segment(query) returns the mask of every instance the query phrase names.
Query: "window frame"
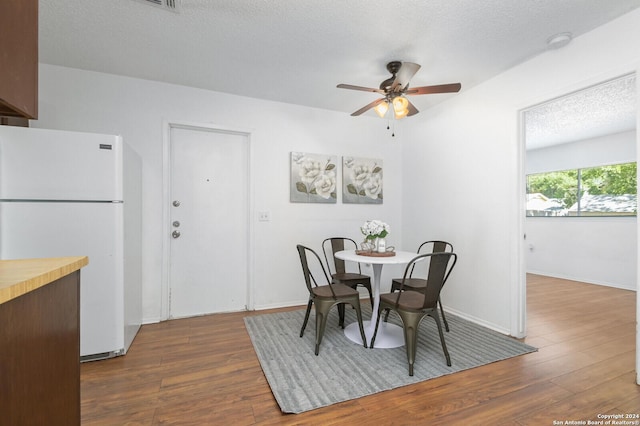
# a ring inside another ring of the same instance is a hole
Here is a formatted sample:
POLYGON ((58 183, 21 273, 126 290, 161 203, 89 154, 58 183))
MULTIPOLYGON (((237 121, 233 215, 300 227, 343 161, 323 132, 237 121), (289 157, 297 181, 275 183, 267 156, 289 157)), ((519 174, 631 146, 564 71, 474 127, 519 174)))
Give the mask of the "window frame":
MULTIPOLYGON (((637 161, 628 161, 616 163, 578 168, 572 168, 560 170, 555 170, 536 173, 530 173, 525 176, 525 217, 579 217, 583 218, 590 217, 637 217, 637 186, 634 194, 611 194, 612 197, 622 197, 632 195, 633 201, 626 200, 633 204, 634 212, 626 211, 601 211, 587 210, 583 209, 583 198, 585 194, 583 190, 583 171, 600 168, 605 168, 613 166, 622 166, 632 164, 636 167, 636 176, 633 182, 637 182, 637 161), (576 202, 570 206, 551 210, 553 201, 557 203, 558 198, 549 198, 541 192, 530 192, 530 180, 531 176, 550 175, 565 172, 568 174, 575 173, 576 177, 575 194, 576 202), (530 197, 537 194, 543 198, 542 202, 550 202, 550 210, 542 209, 529 209, 529 203, 534 198, 530 197), (545 211, 551 214, 534 214, 534 212, 540 213, 544 213, 545 211), (564 212, 564 214, 556 214, 559 212, 564 212), (575 204, 576 209, 572 210, 575 204)), ((596 194, 591 197, 598 197, 606 194, 596 194)))

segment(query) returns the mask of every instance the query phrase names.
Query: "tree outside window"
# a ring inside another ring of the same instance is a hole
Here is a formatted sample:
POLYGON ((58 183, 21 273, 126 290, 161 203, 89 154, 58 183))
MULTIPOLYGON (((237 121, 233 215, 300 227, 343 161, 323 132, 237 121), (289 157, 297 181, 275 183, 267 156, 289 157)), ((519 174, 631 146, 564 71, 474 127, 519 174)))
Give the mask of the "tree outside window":
POLYGON ((636 162, 595 167, 591 168, 567 170, 527 175, 527 216, 633 216, 637 214, 637 197, 636 162))

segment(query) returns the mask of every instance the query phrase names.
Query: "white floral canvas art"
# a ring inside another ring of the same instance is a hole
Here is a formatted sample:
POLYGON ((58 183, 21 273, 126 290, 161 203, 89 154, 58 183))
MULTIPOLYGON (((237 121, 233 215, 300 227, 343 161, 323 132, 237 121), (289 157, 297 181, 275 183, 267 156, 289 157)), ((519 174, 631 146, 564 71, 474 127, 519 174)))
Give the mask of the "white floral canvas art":
POLYGON ((381 159, 374 159, 351 157, 343 157, 343 203, 370 204, 383 204, 383 165, 381 159))
POLYGON ((290 202, 315 203, 337 203, 337 179, 336 172, 338 157, 330 155, 305 153, 301 152, 291 152, 291 167, 290 202))

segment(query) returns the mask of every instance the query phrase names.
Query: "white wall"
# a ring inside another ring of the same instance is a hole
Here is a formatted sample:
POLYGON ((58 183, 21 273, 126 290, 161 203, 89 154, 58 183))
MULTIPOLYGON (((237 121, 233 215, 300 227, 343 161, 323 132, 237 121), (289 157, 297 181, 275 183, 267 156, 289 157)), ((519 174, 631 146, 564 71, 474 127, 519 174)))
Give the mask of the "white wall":
MULTIPOLYGON (((526 248, 527 272, 627 289, 635 289, 637 280, 637 221, 635 217, 592 217, 588 218, 564 217, 559 218, 545 217, 527 217, 525 229, 527 235, 526 248)), ((636 131, 621 133, 544 148, 526 151, 526 173, 536 173, 636 161, 636 131)))
POLYGON ((554 146, 526 151, 526 174, 531 174, 579 168, 584 168, 617 163, 632 162, 636 160, 636 131, 628 131, 600 137, 572 142, 554 146))
MULTIPOLYGON (((259 308, 305 303, 308 299, 295 246, 299 242, 319 251, 321 241, 328 236, 346 235, 360 241, 359 227, 365 219, 376 218, 387 221, 392 228, 389 244, 401 245, 401 227, 402 184, 400 170, 402 146, 398 139, 391 139, 382 121, 366 117, 353 118, 347 114, 229 95, 180 86, 40 64, 40 119, 31 123, 33 127, 120 134, 143 158, 143 314, 145 322, 160 321, 165 295, 162 286, 162 246, 168 237, 163 231, 163 121, 178 121, 213 124, 250 132, 253 166, 251 171, 253 236, 253 257, 252 274, 255 290, 254 307, 259 308), (384 159, 384 205, 343 205, 340 200, 334 205, 289 203, 289 160, 291 151, 333 154, 340 156, 357 156, 384 159), (258 222, 256 211, 271 211, 271 222, 258 222)), ((390 268, 382 273, 395 273, 390 268)))
POLYGON ((521 110, 539 103, 623 74, 637 71, 640 60, 640 51, 629 40, 640 39, 640 10, 636 10, 600 28, 576 38, 572 43, 562 49, 546 52, 474 88, 466 89, 462 81, 462 92, 427 112, 420 113, 427 119, 414 121, 405 140, 403 162, 404 199, 402 220, 405 246, 415 245, 425 236, 450 240, 461 257, 443 293, 443 301, 450 309, 462 313, 495 328, 519 335, 525 332, 523 299, 524 285, 524 149, 521 142, 519 124, 521 110))
POLYGON ((519 110, 638 69, 640 52, 630 40, 640 39, 640 9, 576 39, 563 49, 547 52, 471 89, 465 88, 450 100, 405 122, 402 138, 391 139, 376 119, 274 103, 181 87, 42 65, 39 127, 119 133, 140 152, 144 163, 144 314, 147 321, 158 319, 162 300, 161 288, 162 204, 162 121, 167 119, 214 123, 228 127, 253 130, 252 146, 255 163, 252 176, 254 211, 271 210, 273 222, 255 224, 254 268, 257 307, 284 304, 303 298, 303 292, 289 296, 301 284, 293 247, 296 242, 316 244, 327 234, 352 231, 355 238, 360 221, 374 216, 389 222, 394 230, 388 243, 405 248, 415 247, 427 237, 450 240, 461 257, 443 295, 449 308, 495 328, 517 335, 523 328, 518 312, 523 309, 520 283, 524 282, 524 204, 523 200, 524 154, 519 138, 519 110), (288 153, 293 150, 377 157, 385 159, 385 204, 381 206, 331 206, 293 205, 288 203, 288 153))
POLYGON ((527 240, 526 244, 527 260, 527 272, 632 290, 636 290, 637 276, 636 268, 637 256, 636 227, 636 217, 577 217, 547 218, 527 218, 526 225, 527 240))
MULTIPOLYGON (((40 67, 40 119, 34 126, 122 134, 141 154, 144 165, 143 292, 145 321, 159 320, 161 308, 162 187, 162 121, 166 119, 205 122, 252 130, 254 210, 270 210, 274 221, 255 225, 254 268, 257 307, 293 303, 304 298, 293 244, 297 242, 317 245, 325 235, 352 231, 355 238, 361 219, 375 217, 388 221, 397 232, 392 234, 389 243, 405 248, 416 247, 422 239, 441 238, 451 241, 461 258, 442 295, 448 308, 492 327, 518 336, 524 333, 524 200, 524 150, 520 141, 519 111, 542 102, 639 69, 640 51, 632 40, 640 40, 640 9, 579 37, 562 49, 546 52, 474 88, 465 89, 446 102, 407 121, 402 139, 391 140, 375 119, 273 103, 180 87, 48 66, 40 67), (288 203, 288 153, 292 150, 378 157, 385 160, 385 204, 381 206, 330 206, 292 205, 288 203)), ((640 384, 640 356, 636 361, 637 380, 640 384)), ((395 271, 384 269, 386 277, 395 271)), ((640 295, 636 301, 640 312, 640 295)))

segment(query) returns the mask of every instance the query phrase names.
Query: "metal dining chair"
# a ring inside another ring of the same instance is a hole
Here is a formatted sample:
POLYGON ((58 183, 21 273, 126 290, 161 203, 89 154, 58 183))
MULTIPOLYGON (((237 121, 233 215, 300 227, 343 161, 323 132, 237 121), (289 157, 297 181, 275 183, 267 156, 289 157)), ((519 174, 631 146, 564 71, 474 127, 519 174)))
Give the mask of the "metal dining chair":
MULTIPOLYGON (((416 254, 419 254, 445 252, 453 252, 453 247, 451 243, 439 240, 424 241, 419 247, 416 254)), ((411 269, 409 276, 405 281, 404 288, 408 290, 412 290, 420 292, 424 292, 426 285, 426 280, 419 278, 413 278, 413 274, 415 267, 415 263, 411 269)), ((450 331, 440 297, 439 297, 438 302, 444 325, 447 332, 450 331)), ((402 278, 392 279, 391 291, 392 293, 398 290, 401 286, 402 282, 402 278)), ((388 317, 388 311, 385 318, 385 322, 388 317)))
POLYGON ((352 239, 345 237, 332 237, 324 240, 322 244, 323 252, 328 269, 334 282, 339 282, 355 289, 360 285, 368 290, 371 305, 373 308, 373 296, 371 282, 371 277, 362 273, 361 267, 359 263, 357 265, 357 272, 347 272, 346 268, 346 264, 344 260, 336 258, 334 253, 348 249, 358 249, 357 243, 352 239))
MULTIPOLYGON (((351 287, 341 283, 331 283, 320 258, 315 251, 307 247, 300 245, 296 245, 298 250, 306 286, 309 293, 309 299, 305 316, 300 333, 302 338, 310 315, 312 305, 315 304, 316 322, 315 355, 319 355, 319 349, 326 326, 328 316, 332 307, 336 305, 344 307, 345 302, 352 305, 355 310, 364 347, 368 348, 363 326, 359 293, 351 287), (310 260, 314 265, 314 271, 322 270, 326 284, 319 284, 312 272, 309 264, 310 260)), ((344 329, 344 308, 341 313, 340 324, 344 329)))
POLYGON ((397 313, 401 318, 403 324, 406 350, 409 367, 409 375, 413 376, 419 328, 420 323, 424 317, 431 316, 435 320, 447 365, 451 367, 451 360, 447 348, 438 312, 438 303, 440 292, 457 261, 457 254, 440 252, 418 255, 407 265, 400 287, 397 292, 381 294, 379 309, 374 333, 369 346, 374 348, 382 311, 391 310, 397 313), (429 259, 430 265, 425 277, 426 284, 424 292, 408 290, 404 286, 416 263, 429 259))

